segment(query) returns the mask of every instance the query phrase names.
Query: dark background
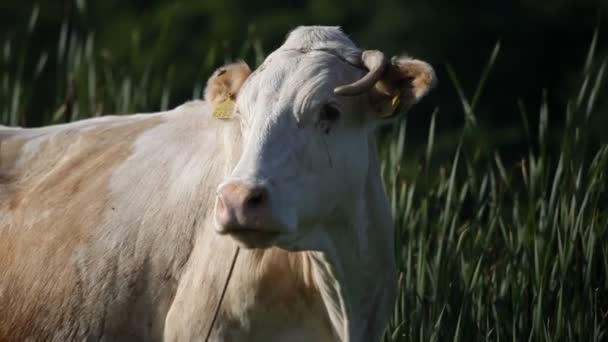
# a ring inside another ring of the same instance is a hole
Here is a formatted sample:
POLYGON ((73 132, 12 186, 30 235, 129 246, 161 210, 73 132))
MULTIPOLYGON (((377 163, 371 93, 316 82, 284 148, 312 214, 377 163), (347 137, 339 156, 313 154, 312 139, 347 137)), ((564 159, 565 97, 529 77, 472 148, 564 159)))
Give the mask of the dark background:
MULTIPOLYGON (((288 32, 298 25, 340 25, 361 47, 379 49, 389 54, 407 53, 435 65, 440 82, 438 88, 409 115, 408 134, 413 141, 422 141, 427 135, 430 113, 437 108, 437 130, 443 138, 437 141, 439 151, 444 146, 453 150, 452 136, 461 129, 464 119, 461 103, 453 82, 445 71, 448 64, 455 72, 467 97, 471 97, 494 46, 500 41, 500 52, 483 92, 476 114, 479 124, 487 128, 488 135, 479 139, 507 151, 524 143, 518 100, 526 108, 532 125, 536 124, 540 105, 545 92, 550 110, 550 134, 558 136, 568 98, 581 87, 583 67, 595 30, 599 31, 597 42, 598 63, 605 59, 608 49, 607 0, 501 1, 445 0, 377 1, 345 0, 257 1, 235 0, 213 1, 116 1, 26 1, 0 1, 0 42, 10 40, 17 51, 27 44, 26 65, 34 65, 41 54, 48 53, 48 60, 27 104, 22 106, 20 123, 24 126, 39 126, 47 122, 57 103, 57 94, 66 92, 56 80, 61 67, 57 60, 62 27, 73 37, 92 37, 95 44, 95 59, 111 68, 119 75, 143 74, 147 69, 152 75, 162 75, 171 89, 169 105, 174 106, 196 96, 212 70, 227 61, 243 58, 255 66, 265 54, 279 46, 288 32), (40 8, 35 30, 28 36, 28 21, 35 6, 40 8)), ((597 126, 597 139, 603 139, 608 122, 604 114, 597 126)), ((608 112, 606 99, 598 99, 599 111, 608 112)), ((2 68, 13 69, 16 65, 6 63, 2 68)), ((35 71, 26 68, 24 78, 35 71)), ((151 106, 142 110, 159 110, 151 106)))

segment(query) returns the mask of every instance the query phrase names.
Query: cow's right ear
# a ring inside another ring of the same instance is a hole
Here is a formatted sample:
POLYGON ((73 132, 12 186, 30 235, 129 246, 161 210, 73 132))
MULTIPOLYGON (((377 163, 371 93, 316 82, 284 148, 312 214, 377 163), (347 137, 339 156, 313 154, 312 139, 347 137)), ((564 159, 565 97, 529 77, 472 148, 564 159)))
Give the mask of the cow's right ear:
POLYGON ((239 62, 226 65, 217 69, 209 79, 204 94, 204 98, 210 105, 213 111, 220 103, 222 103, 229 99, 235 100, 241 87, 251 73, 251 70, 245 62, 239 62))

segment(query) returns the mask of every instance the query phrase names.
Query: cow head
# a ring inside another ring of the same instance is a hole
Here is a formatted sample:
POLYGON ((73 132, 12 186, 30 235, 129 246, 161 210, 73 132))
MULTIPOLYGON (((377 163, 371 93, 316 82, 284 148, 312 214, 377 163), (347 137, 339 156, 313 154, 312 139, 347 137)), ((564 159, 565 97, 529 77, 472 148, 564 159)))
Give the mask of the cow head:
POLYGON ((429 91, 435 82, 434 70, 427 63, 407 57, 386 58, 380 51, 358 49, 348 37, 335 27, 300 27, 291 32, 283 45, 267 57, 263 64, 252 74, 243 62, 220 68, 208 82, 205 99, 214 106, 231 97, 235 99, 233 116, 241 122, 243 135, 243 150, 240 159, 229 177, 218 186, 215 210, 216 231, 221 234, 228 234, 246 247, 261 248, 276 246, 292 250, 317 248, 309 244, 315 235, 338 226, 348 226, 351 218, 361 207, 366 182, 371 165, 370 151, 373 128, 380 123, 388 122, 411 107, 429 91))

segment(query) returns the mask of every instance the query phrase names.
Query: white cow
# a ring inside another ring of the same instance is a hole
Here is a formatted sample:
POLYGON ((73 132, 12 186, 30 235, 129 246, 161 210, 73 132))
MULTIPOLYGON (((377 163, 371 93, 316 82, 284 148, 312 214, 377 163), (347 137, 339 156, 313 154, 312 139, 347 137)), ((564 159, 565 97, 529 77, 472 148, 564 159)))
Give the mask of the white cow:
POLYGON ((361 51, 336 27, 300 27, 252 74, 244 63, 229 65, 217 71, 209 80, 205 101, 190 102, 168 112, 92 119, 37 129, 0 129, 0 340, 202 341, 208 332, 237 245, 243 245, 211 335, 211 341, 378 341, 385 327, 396 295, 393 226, 380 176, 373 131, 378 124, 390 121, 422 98, 434 84, 434 73, 429 64, 403 56, 388 60, 378 51, 361 51), (228 120, 215 118, 213 113, 230 108, 231 100, 236 102, 228 120))

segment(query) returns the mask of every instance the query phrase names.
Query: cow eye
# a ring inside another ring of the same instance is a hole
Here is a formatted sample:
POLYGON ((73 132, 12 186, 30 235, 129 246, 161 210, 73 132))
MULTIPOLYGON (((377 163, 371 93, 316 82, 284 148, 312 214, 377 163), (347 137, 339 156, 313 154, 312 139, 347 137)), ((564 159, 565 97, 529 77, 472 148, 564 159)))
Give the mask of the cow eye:
POLYGON ((335 122, 339 119, 340 115, 340 114, 339 110, 332 105, 327 104, 323 106, 320 115, 320 121, 325 121, 331 123, 335 122))
POLYGON ((322 107, 320 112, 319 119, 317 125, 325 134, 329 134, 332 126, 339 118, 340 114, 339 110, 332 105, 327 104, 322 107))

